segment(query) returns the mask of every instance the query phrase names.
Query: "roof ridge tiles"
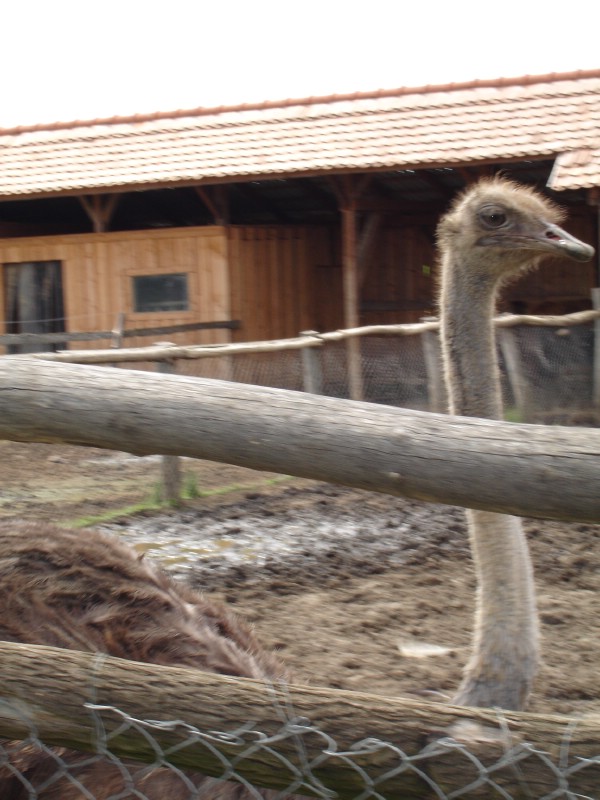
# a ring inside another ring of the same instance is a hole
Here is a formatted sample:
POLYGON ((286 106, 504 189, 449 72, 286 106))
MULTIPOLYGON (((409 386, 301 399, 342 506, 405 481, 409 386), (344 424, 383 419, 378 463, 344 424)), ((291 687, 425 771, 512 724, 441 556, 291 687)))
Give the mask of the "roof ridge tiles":
POLYGON ((211 116, 229 113, 283 109, 298 106, 309 106, 366 100, 438 93, 447 93, 478 89, 493 88, 520 87, 590 79, 600 79, 600 69, 594 70, 578 70, 569 72, 490 79, 481 79, 443 84, 429 84, 418 87, 403 87, 345 94, 335 94, 231 105, 226 105, 141 114, 108 117, 85 120, 64 121, 0 128, 0 136, 47 131, 55 131, 89 127, 139 123, 192 117, 211 116))

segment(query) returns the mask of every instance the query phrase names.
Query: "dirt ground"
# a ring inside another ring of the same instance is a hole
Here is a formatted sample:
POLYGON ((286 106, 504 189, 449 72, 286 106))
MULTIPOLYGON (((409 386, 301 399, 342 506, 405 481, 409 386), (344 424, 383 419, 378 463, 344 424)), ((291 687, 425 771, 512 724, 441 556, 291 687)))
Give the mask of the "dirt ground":
MULTIPOLYGON (((207 494, 187 502, 185 510, 168 510, 166 518, 191 526, 190 536, 201 537, 203 525, 221 526, 229 536, 236 534, 236 520, 259 519, 272 526, 284 524, 292 510, 309 528, 327 523, 333 531, 337 520, 364 519, 354 538, 334 538, 315 554, 309 545, 286 558, 269 557, 258 564, 218 564, 215 559, 187 570, 186 578, 199 588, 219 594, 255 626, 264 643, 281 651, 282 658, 301 676, 313 684, 386 694, 448 700, 459 683, 462 665, 467 658, 472 627, 474 581, 462 511, 309 481, 275 476, 207 462, 185 460, 189 482, 207 494)), ((600 642, 596 631, 600 612, 600 525, 525 521, 533 555, 543 634, 543 664, 529 710, 581 715, 600 713, 600 642)), ((158 459, 136 459, 87 448, 0 442, 0 517, 46 519, 70 524, 148 499, 159 481, 158 459)), ((118 519, 112 528, 133 529, 143 520, 147 523, 157 512, 145 511, 118 519)))

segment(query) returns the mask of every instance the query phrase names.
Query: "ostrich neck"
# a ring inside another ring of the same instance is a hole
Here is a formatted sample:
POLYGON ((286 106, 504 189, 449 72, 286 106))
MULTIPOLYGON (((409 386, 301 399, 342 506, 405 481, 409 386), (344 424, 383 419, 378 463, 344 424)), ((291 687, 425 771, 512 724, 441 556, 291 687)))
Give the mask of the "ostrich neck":
POLYGON ((441 301, 442 317, 442 343, 450 408, 450 412, 458 415, 497 419, 502 418, 502 402, 493 323, 497 284, 497 279, 479 275, 466 264, 453 262, 449 258, 443 266, 441 301))
MULTIPOLYGON (((478 590, 473 652, 455 702, 465 705, 492 706, 516 709, 524 707, 536 669, 538 657, 538 629, 531 562, 520 518, 470 509, 467 513, 473 558, 478 580, 478 590)), ((476 266, 448 261, 444 262, 440 305, 442 317, 441 331, 445 371, 451 414, 496 419, 502 419, 502 402, 493 323, 494 308, 498 281, 477 271, 476 266)))

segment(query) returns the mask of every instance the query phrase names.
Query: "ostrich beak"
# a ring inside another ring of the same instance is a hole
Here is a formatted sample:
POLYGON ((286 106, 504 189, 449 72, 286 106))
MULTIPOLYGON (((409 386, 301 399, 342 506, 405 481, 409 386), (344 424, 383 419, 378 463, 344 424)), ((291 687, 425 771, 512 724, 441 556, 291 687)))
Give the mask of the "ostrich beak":
POLYGON ((593 257, 595 252, 594 248, 571 235, 555 224, 547 224, 543 233, 539 239, 541 244, 549 245, 548 250, 558 255, 563 255, 577 261, 584 262, 590 261, 593 257))
POLYGON ((499 231, 487 234, 478 240, 477 245, 498 247, 508 250, 530 250, 550 255, 567 257, 576 261, 583 262, 591 261, 595 252, 594 248, 573 236, 556 224, 540 220, 538 230, 529 232, 517 231, 499 231))

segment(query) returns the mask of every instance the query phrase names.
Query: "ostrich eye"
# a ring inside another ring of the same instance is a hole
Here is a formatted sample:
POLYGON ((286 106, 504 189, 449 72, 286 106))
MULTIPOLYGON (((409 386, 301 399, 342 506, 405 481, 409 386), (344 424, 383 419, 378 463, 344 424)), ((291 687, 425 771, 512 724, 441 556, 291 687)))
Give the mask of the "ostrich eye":
POLYGON ((506 212, 502 207, 496 206, 486 206, 479 211, 479 218, 485 227, 495 229, 500 228, 506 225, 508 221, 508 216, 506 212))

